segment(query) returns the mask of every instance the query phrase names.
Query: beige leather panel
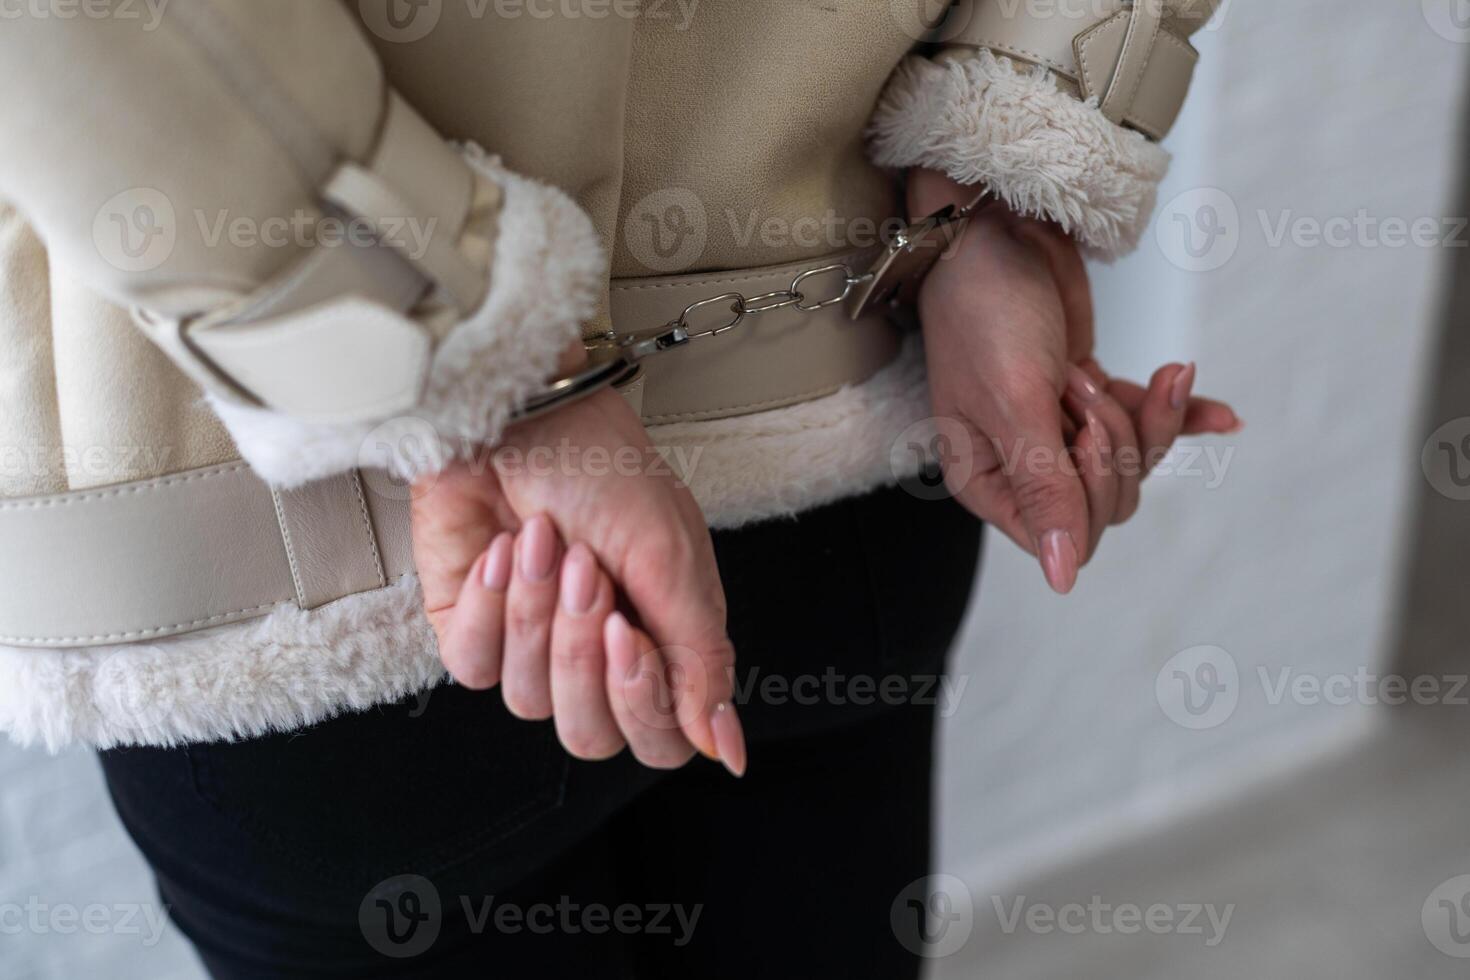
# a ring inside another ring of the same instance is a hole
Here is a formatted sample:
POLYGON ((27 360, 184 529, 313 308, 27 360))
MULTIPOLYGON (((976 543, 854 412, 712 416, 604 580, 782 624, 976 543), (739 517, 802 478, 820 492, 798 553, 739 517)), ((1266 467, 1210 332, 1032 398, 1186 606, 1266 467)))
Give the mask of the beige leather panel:
POLYGON ((0 502, 0 582, 0 643, 25 646, 90 646, 150 639, 255 617, 296 596, 270 491, 242 464, 232 464, 139 484, 28 501, 0 502))
POLYGON ((388 585, 359 473, 353 471, 290 490, 272 490, 299 606, 312 610, 337 599, 388 585))
POLYGON ((347 595, 377 588, 412 571, 407 495, 376 496, 353 476, 335 479, 277 498, 243 463, 234 463, 101 490, 0 503, 0 582, 0 644, 37 647, 84 647, 144 641, 256 618, 287 602, 311 608, 347 595))
POLYGON ((52 348, 48 258, 40 240, 14 209, 0 202, 0 351, 5 352, 0 358, 0 498, 56 493, 69 489, 57 449, 62 443, 52 348))

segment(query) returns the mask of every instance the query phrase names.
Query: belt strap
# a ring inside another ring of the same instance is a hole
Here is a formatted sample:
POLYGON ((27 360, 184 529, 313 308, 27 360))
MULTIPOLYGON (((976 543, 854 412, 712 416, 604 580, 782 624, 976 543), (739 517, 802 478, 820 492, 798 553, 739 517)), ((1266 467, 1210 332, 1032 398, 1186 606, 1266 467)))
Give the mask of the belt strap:
POLYGON ((864 272, 880 249, 853 250, 828 257, 742 271, 614 281, 611 290, 611 310, 615 333, 640 333, 669 323, 688 311, 691 334, 730 323, 737 301, 747 312, 734 328, 644 360, 640 415, 650 425, 751 414, 812 400, 868 378, 897 357, 902 339, 882 311, 851 319, 844 304, 828 302, 851 291, 843 279, 842 270, 864 272), (799 280, 800 297, 791 292, 799 280))
MULTIPOLYGON (((130 484, 44 497, 0 501, 0 644, 25 647, 86 647, 146 641, 253 619, 283 607, 315 608, 345 596, 376 590, 413 571, 407 488, 376 472, 348 473, 289 491, 273 491, 242 461, 130 484)), ((644 372, 622 391, 649 423, 745 414, 816 398, 846 384, 860 382, 896 357, 899 335, 879 313, 852 321, 841 304, 801 312, 793 306, 766 309, 736 330, 647 361, 644 372)), ((800 273, 846 262, 863 269, 867 253, 851 254, 742 272, 617 282, 612 288, 614 327, 640 330, 668 322, 693 303, 738 292, 760 310, 762 295, 786 290, 800 273)), ((804 307, 819 304, 835 286, 812 281, 804 307)))
POLYGON ((1096 98, 1103 113, 1114 122, 1126 124, 1158 141, 1168 133, 1180 113, 1199 57, 1186 36, 1198 18, 1189 14, 1166 18, 1163 0, 1100 0, 1095 4, 1061 5, 1048 16, 1041 16, 1026 5, 960 0, 968 15, 957 19, 962 26, 948 43, 986 48, 1023 62, 1043 66, 1077 86, 1082 99, 1096 98))
POLYGON ((0 642, 14 646, 81 647, 155 639, 258 617, 290 603, 309 608, 355 592, 376 588, 412 570, 405 500, 364 493, 356 474, 332 479, 292 493, 275 494, 241 462, 116 487, 0 503, 0 642))

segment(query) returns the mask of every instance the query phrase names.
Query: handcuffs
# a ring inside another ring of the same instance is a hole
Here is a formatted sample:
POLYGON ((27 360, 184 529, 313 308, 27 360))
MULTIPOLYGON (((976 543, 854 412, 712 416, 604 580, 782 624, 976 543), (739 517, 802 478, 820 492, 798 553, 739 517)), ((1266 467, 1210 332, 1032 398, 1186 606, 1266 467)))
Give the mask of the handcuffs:
POLYGON ((730 292, 691 304, 675 319, 654 330, 620 336, 610 331, 587 342, 589 361, 584 367, 551 381, 545 389, 526 400, 512 418, 516 422, 538 417, 610 387, 619 387, 634 380, 644 359, 680 348, 695 340, 722 335, 738 326, 745 318, 789 306, 807 313, 846 302, 849 318, 855 321, 873 312, 898 310, 913 304, 920 286, 936 264, 963 235, 971 220, 998 200, 987 192, 966 206, 951 205, 899 232, 864 274, 857 275, 844 263, 799 273, 787 290, 749 298, 730 292), (811 280, 842 273, 844 286, 839 294, 826 300, 811 301, 800 288, 811 280), (732 318, 717 325, 694 328, 689 318, 698 311, 727 304, 732 318))

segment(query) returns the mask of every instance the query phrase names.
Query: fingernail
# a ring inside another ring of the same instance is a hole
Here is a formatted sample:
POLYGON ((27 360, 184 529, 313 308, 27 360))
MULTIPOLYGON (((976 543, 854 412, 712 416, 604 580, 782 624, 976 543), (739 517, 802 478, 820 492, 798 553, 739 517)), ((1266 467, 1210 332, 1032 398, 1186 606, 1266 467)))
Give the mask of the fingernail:
POLYGON ((508 589, 512 572, 512 565, 514 537, 509 533, 502 533, 495 538, 489 548, 483 571, 483 585, 487 590, 498 593, 503 593, 508 589))
POLYGON ((711 727, 720 759, 731 773, 738 778, 744 776, 747 765, 747 751, 742 727, 733 704, 729 702, 722 702, 715 707, 711 717, 711 727))
POLYGON ((591 610, 595 600, 597 568, 590 552, 584 544, 578 543, 571 548, 564 563, 561 586, 561 597, 564 610, 572 615, 582 615, 591 610))
POLYGON ((620 671, 625 673, 633 668, 637 656, 631 626, 621 612, 614 611, 607 618, 604 629, 604 638, 607 645, 609 658, 620 671))
POLYGON ((1197 375, 1197 365, 1191 361, 1176 377, 1171 387, 1170 400, 1171 407, 1177 411, 1185 409, 1188 404, 1197 375))
POLYGON ((529 521, 523 530, 519 547, 519 562, 521 574, 530 581, 542 581, 550 576, 556 563, 557 543, 550 520, 542 514, 529 521))
POLYGON ((1092 378, 1078 366, 1069 364, 1068 369, 1068 387, 1076 397, 1086 404, 1095 404, 1103 398, 1103 392, 1092 378))
POLYGON ((1111 454, 1112 448, 1109 435, 1096 414, 1089 409, 1085 414, 1086 422, 1099 454, 1106 457, 1111 454))
POLYGON ((1049 532, 1042 537, 1040 547, 1041 561, 1046 579, 1053 590, 1060 595, 1068 595, 1075 585, 1078 572, 1079 560, 1075 543, 1068 532, 1059 530, 1049 532))

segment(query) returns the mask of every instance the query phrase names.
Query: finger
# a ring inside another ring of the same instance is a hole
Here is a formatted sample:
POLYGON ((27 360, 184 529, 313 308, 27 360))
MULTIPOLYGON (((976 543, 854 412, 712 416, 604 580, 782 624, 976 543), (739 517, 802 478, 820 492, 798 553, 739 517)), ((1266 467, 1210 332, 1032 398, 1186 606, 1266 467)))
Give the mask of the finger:
POLYGON ((614 608, 614 590, 611 582, 585 544, 573 544, 563 559, 558 602, 551 634, 550 675, 553 717, 560 742, 574 758, 592 761, 608 759, 620 753, 625 743, 609 704, 602 624, 614 608))
POLYGON ((1243 431, 1245 425, 1233 408, 1227 404, 1205 398, 1192 398, 1186 414, 1183 430, 1184 435, 1233 435, 1243 431))
MULTIPOLYGON (((1223 435, 1234 434, 1243 428, 1244 424, 1230 405, 1213 399, 1192 397, 1189 401, 1182 433, 1189 435, 1216 434, 1223 435)), ((1136 384, 1123 380, 1112 380, 1105 385, 1108 391, 1129 413, 1136 414, 1147 396, 1148 390, 1136 384)))
POLYGON ((461 685, 474 690, 485 690, 494 686, 500 679, 506 594, 510 581, 514 538, 510 533, 501 533, 472 567, 463 584, 448 622, 440 650, 441 658, 447 670, 461 685))
POLYGON ((1159 369, 1153 376, 1141 407, 1135 413, 1146 474, 1153 471, 1172 447, 1181 433, 1197 372, 1194 363, 1186 366, 1168 365, 1159 369))
POLYGON ((1088 497, 1091 535, 1088 550, 1089 560, 1094 555, 1105 531, 1113 523, 1120 494, 1120 479, 1112 460, 1112 442, 1106 427, 1095 412, 1088 411, 1076 444, 1079 468, 1088 497))
POLYGON ((556 569, 561 549, 559 537, 549 517, 543 514, 528 520, 516 537, 514 567, 507 597, 502 692, 507 707, 515 716, 528 720, 542 720, 551 717, 552 706, 550 686, 549 645, 557 597, 556 569))
POLYGON ((1094 383, 1089 375, 1075 366, 1069 366, 1069 381, 1066 399, 1070 410, 1079 416, 1092 411, 1106 429, 1111 441, 1111 466, 1118 476, 1118 494, 1112 522, 1121 523, 1131 518, 1138 508, 1143 470, 1143 461, 1133 418, 1120 404, 1094 383))
POLYGON ((616 576, 671 670, 677 714, 686 738, 706 757, 722 760, 731 770, 743 769, 745 754, 744 738, 732 703, 735 651, 726 631, 725 597, 707 528, 698 514, 684 514, 677 523, 658 532, 634 539, 616 576))
POLYGON ((1072 590, 1090 538, 1086 493, 1063 439, 1064 419, 1062 405, 1051 385, 1038 385, 1033 390, 1015 393, 1003 403, 1003 416, 994 427, 1002 449, 1013 454, 1014 465, 1009 479, 1028 537, 1033 543, 1049 586, 1063 596, 1072 590))
POLYGON ((688 763, 696 751, 680 729, 667 676, 667 666, 652 640, 641 631, 635 630, 621 613, 613 612, 603 622, 603 639, 606 652, 608 701, 615 721, 635 758, 644 765, 656 769, 676 769, 688 763))

